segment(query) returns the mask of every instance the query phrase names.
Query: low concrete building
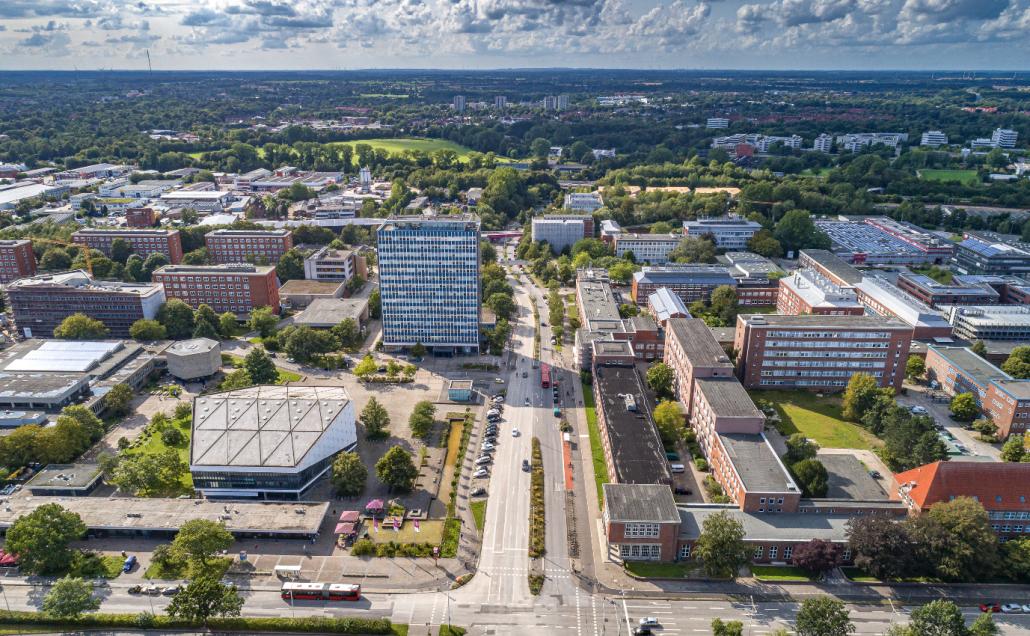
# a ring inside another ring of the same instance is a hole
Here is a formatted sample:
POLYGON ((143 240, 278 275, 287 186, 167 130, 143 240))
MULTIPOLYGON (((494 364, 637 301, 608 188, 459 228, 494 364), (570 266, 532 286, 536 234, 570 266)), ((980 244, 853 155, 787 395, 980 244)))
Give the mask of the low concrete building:
POLYGON ((460 402, 468 402, 472 400, 473 380, 450 380, 448 384, 448 399, 460 402))
POLYGON ((293 317, 293 324, 299 326, 307 326, 313 328, 330 328, 339 324, 349 318, 355 320, 360 327, 368 321, 368 298, 354 298, 321 298, 313 300, 303 311, 293 317))
POLYGON ((169 373, 175 377, 184 380, 194 380, 211 376, 221 368, 221 354, 220 345, 217 341, 207 338, 194 339, 176 342, 168 347, 165 352, 169 373))
POLYGON ((88 496, 101 482, 102 472, 99 464, 49 464, 38 472, 27 482, 26 487, 33 496, 57 496, 80 497, 88 496))
POLYGON ((296 309, 308 307, 314 300, 323 299, 332 299, 341 298, 344 294, 346 284, 343 282, 300 279, 286 281, 279 289, 280 298, 285 306, 296 309))

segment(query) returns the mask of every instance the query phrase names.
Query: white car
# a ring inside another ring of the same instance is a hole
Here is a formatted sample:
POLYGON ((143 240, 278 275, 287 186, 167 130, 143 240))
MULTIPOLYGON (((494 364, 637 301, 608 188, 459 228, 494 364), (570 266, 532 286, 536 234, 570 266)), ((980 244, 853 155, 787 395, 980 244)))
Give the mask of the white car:
POLYGON ((528 406, 530 405, 530 399, 531 398, 527 397, 525 399, 525 405, 528 406))
POLYGON ((498 377, 497 376, 494 380, 495 383, 500 384, 504 384, 504 380, 502 378, 498 377))
POLYGON ((1012 603, 1002 605, 1001 611, 1004 613, 1020 613, 1024 610, 1020 604, 1012 603))
POLYGON ((513 428, 511 432, 513 438, 514 437, 518 437, 520 434, 520 430, 517 428, 513 428))
POLYGON ((473 474, 473 478, 483 478, 489 476, 489 471, 485 468, 480 468, 473 474))
POLYGON ((489 442, 484 442, 481 446, 481 448, 485 451, 490 451, 495 449, 495 445, 489 442))
POLYGON ((1030 613, 1030 604, 1026 604, 1022 605, 1022 611, 1026 613, 1030 613))
POLYGON ((921 406, 913 406, 910 410, 912 414, 919 415, 927 415, 927 409, 921 406))
POLYGON ((492 458, 487 455, 478 457, 474 464, 481 466, 492 462, 492 458))
POLYGON ((655 627, 659 626, 659 620, 655 617, 646 617, 640 619, 639 624, 642 627, 655 627))

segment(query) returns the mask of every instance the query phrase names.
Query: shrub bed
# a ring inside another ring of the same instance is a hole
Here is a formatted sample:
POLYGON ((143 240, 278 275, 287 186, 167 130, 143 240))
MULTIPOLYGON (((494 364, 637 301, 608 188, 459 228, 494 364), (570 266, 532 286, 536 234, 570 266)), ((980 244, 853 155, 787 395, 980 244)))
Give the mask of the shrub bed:
MULTIPOLYGON (((256 632, 291 632, 357 634, 393 634, 398 633, 389 619, 349 618, 324 618, 241 617, 237 618, 210 618, 207 624, 212 631, 229 631, 245 633, 256 632)), ((145 613, 135 614, 87 614, 75 619, 53 617, 44 613, 0 611, 0 625, 35 626, 55 626, 63 630, 89 628, 125 628, 194 629, 203 627, 202 622, 177 619, 168 616, 145 613)))
POLYGON ((537 558, 545 555, 545 529, 546 525, 544 491, 544 473, 542 463, 542 453, 539 438, 533 437, 532 442, 531 491, 529 552, 530 558, 537 558))

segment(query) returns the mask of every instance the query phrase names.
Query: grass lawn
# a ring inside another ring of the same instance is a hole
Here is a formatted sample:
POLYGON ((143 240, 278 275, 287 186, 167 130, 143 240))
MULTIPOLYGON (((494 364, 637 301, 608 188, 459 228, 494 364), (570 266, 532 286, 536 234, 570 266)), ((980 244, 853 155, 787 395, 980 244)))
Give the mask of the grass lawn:
MULTIPOLYGON (((864 583, 880 583, 884 581, 870 575, 858 567, 852 566, 842 566, 840 569, 845 576, 852 581, 864 583)), ((940 579, 932 577, 907 577, 909 578, 891 579, 891 582, 918 583, 941 583, 940 579)))
POLYGON ((693 570, 697 567, 697 564, 692 562, 680 563, 660 563, 640 561, 625 561, 625 570, 632 575, 643 578, 685 578, 693 570))
POLYGON ((371 540, 375 543, 387 543, 393 541, 400 543, 427 543, 438 544, 443 540, 444 520, 437 519, 435 520, 423 520, 419 522, 419 532, 416 532, 414 522, 410 520, 405 521, 399 531, 394 531, 392 527, 380 524, 378 533, 370 522, 363 524, 362 533, 367 532, 371 540))
MULTIPOLYGON (((131 455, 142 454, 157 454, 171 448, 176 451, 181 461, 188 465, 191 429, 191 420, 187 418, 180 421, 172 420, 172 426, 176 426, 183 435, 183 442, 175 446, 168 446, 163 440, 161 435, 155 432, 145 431, 139 439, 143 441, 137 446, 130 447, 127 453, 131 455)), ((162 493, 150 493, 149 496, 175 496, 183 494, 192 494, 194 490, 191 474, 187 470, 179 479, 174 492, 162 493)))
POLYGON ((883 444, 875 436, 858 426, 842 419, 841 410, 841 398, 834 396, 817 397, 815 393, 803 391, 770 391, 760 390, 751 392, 751 397, 757 403, 763 402, 772 404, 781 418, 776 424, 777 428, 786 437, 798 431, 825 448, 873 449, 883 444))
POLYGON ((787 581, 817 581, 819 577, 801 568, 790 566, 764 565, 752 565, 750 568, 753 576, 760 581, 768 582, 787 581))
POLYGON ((602 485, 610 480, 603 450, 596 412, 592 385, 583 383, 584 405, 588 427, 594 476, 596 485, 599 506, 603 507, 603 490, 602 485))
MULTIPOLYGON (((460 161, 466 161, 473 150, 467 147, 446 140, 421 138, 390 138, 386 139, 362 139, 343 142, 331 142, 335 145, 349 145, 355 148, 359 144, 366 144, 377 150, 381 149, 391 154, 400 154, 409 150, 430 153, 440 150, 450 150, 456 152, 460 161)), ((357 158, 355 154, 355 166, 357 158)))
POLYGON ((482 531, 485 525, 485 518, 487 502, 486 499, 475 501, 470 504, 471 511, 473 515, 477 529, 482 531))
POLYGON ((928 181, 944 182, 951 181, 957 181, 965 185, 978 185, 980 181, 976 170, 958 170, 936 169, 926 169, 917 171, 919 178, 928 181))
MULTIPOLYGON (((192 570, 185 561, 180 561, 176 563, 177 567, 163 568, 155 563, 151 564, 144 573, 144 578, 149 579, 173 579, 192 578, 197 575, 189 570, 192 570)), ((233 559, 228 557, 220 557, 210 562, 208 568, 200 568, 203 570, 207 570, 209 575, 217 579, 222 578, 232 563, 233 559)))

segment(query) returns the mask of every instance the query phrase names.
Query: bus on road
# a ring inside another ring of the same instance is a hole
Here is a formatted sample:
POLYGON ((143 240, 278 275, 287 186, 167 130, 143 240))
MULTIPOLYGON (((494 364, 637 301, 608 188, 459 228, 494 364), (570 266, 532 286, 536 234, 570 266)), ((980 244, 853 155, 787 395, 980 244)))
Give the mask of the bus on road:
POLYGON ((542 388, 549 388, 551 383, 550 372, 550 367, 545 363, 541 363, 540 367, 541 385, 542 388))
POLYGON ((361 586, 357 584, 298 582, 287 582, 282 584, 281 597, 286 601, 303 600, 346 601, 358 601, 361 597, 361 586))

